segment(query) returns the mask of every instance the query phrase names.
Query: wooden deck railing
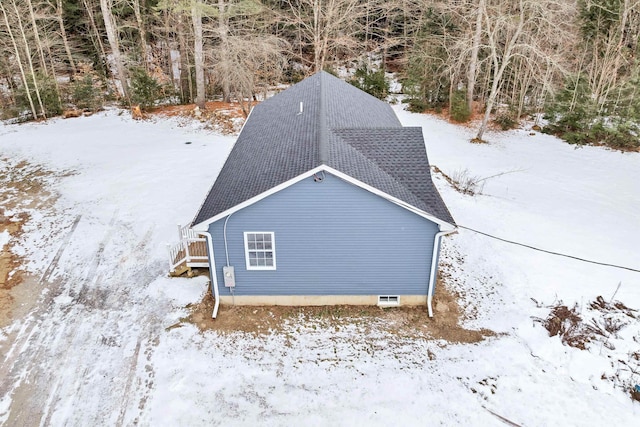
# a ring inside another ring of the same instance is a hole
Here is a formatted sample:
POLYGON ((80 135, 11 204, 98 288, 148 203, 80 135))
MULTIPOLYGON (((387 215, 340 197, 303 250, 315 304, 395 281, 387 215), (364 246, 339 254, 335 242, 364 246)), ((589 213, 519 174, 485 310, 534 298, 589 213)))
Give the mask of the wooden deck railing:
POLYGON ((178 231, 180 239, 178 243, 172 246, 168 244, 169 258, 169 268, 170 272, 174 272, 177 268, 183 264, 190 266, 195 263, 200 264, 208 262, 206 238, 202 238, 195 232, 187 226, 182 226, 178 225, 178 231))

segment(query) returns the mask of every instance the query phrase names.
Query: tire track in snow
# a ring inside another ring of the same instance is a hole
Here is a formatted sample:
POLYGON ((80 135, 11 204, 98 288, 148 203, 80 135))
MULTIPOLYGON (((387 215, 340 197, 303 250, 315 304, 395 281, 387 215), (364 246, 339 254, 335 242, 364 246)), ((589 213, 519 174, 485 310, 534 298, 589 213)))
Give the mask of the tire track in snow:
POLYGON ((48 282, 53 272, 57 267, 60 259, 69 242, 81 219, 82 215, 78 215, 72 224, 71 228, 65 236, 63 241, 51 262, 43 274, 39 282, 42 285, 48 282))
MULTIPOLYGON (((60 259, 80 221, 79 217, 77 218, 52 262, 43 275, 41 281, 43 286, 48 285, 45 297, 38 303, 37 312, 32 318, 34 322, 29 327, 31 332, 10 363, 3 363, 8 373, 2 377, 8 381, 0 383, 0 390, 5 396, 17 395, 18 399, 12 399, 8 409, 8 416, 11 425, 32 425, 39 424, 50 416, 48 406, 42 407, 21 396, 21 388, 26 386, 25 396, 31 394, 38 395, 45 391, 41 389, 33 390, 33 387, 52 387, 55 380, 55 372, 50 372, 40 365, 44 359, 60 361, 60 355, 54 353, 60 348, 59 344, 64 337, 63 347, 66 343, 72 342, 78 333, 77 329, 65 334, 74 321, 70 321, 69 316, 59 312, 60 308, 55 306, 54 299, 61 294, 60 289, 66 283, 80 283, 95 282, 97 272, 104 250, 112 236, 112 227, 117 217, 117 210, 113 216, 106 234, 99 244, 84 280, 73 275, 64 279, 60 278, 54 281, 50 281, 53 272, 57 269, 60 259)), ((68 352, 74 346, 66 345, 64 350, 68 352)), ((45 400, 54 402, 53 398, 45 400)), ((74 289, 68 289, 69 293, 74 289)), ((55 383, 59 386, 59 381, 55 383)))
MULTIPOLYGON (((95 296, 95 289, 99 287, 104 275, 98 270, 103 260, 105 250, 112 239, 114 234, 118 211, 116 209, 107 227, 107 230, 94 255, 84 278, 80 283, 79 290, 75 295, 73 302, 75 311, 80 312, 88 307, 95 307, 98 300, 95 296)), ((41 425, 49 425, 53 414, 52 410, 61 399, 61 391, 65 383, 71 382, 72 395, 71 404, 66 406, 74 407, 73 402, 77 400, 80 395, 81 388, 85 385, 88 368, 84 367, 81 374, 73 377, 58 378, 47 399, 47 403, 43 409, 41 420, 41 425)), ((87 331, 82 329, 78 322, 65 322, 65 325, 73 326, 71 332, 65 337, 62 355, 57 355, 56 360, 60 361, 60 365, 65 366, 73 363, 78 366, 82 365, 83 360, 91 360, 91 355, 86 359, 80 358, 78 352, 73 343, 77 341, 82 341, 83 336, 88 342, 87 331)), ((78 313, 79 318, 87 315, 84 313, 78 313)), ((55 344, 53 348, 59 348, 55 344)))
MULTIPOLYGON (((137 369, 140 362, 140 350, 145 347, 144 342, 149 341, 154 327, 160 322, 154 322, 145 311, 131 310, 132 306, 138 305, 134 298, 129 301, 128 295, 132 282, 137 287, 144 289, 158 277, 157 270, 144 270, 142 275, 136 270, 148 260, 146 247, 151 239, 153 229, 149 229, 141 239, 118 260, 109 261, 104 267, 115 273, 106 279, 109 283, 109 294, 99 307, 95 307, 96 298, 92 296, 99 288, 103 279, 100 272, 93 287, 83 286, 82 300, 78 303, 93 306, 99 316, 91 316, 91 309, 88 317, 83 320, 91 329, 106 331, 117 329, 119 324, 131 325, 136 324, 143 326, 133 332, 129 329, 121 335, 98 338, 96 343, 99 347, 89 345, 80 351, 68 352, 60 365, 87 365, 90 361, 93 374, 108 371, 112 381, 96 385, 82 375, 65 379, 53 390, 48 402, 46 424, 59 422, 61 416, 65 422, 77 425, 91 425, 103 423, 107 420, 117 425, 130 424, 125 420, 130 411, 130 403, 141 383, 137 376, 137 369), (65 408, 73 408, 82 404, 84 408, 83 412, 71 411, 65 412, 65 408), (128 352, 132 341, 136 344, 131 355, 122 354, 128 352), (100 356, 96 357, 93 353, 98 347, 100 356), (100 315, 103 311, 107 315, 107 319, 100 315), (53 415, 59 409, 61 414, 53 415)), ((122 234, 127 235, 127 230, 119 227, 122 234)), ((141 410, 144 405, 139 405, 134 409, 141 410)), ((92 278, 90 273, 86 279, 92 278)), ((133 413, 130 418, 137 417, 133 413)))
MULTIPOLYGON (((2 363, 2 368, 0 368, 0 378, 5 378, 8 367, 12 366, 15 358, 11 359, 16 348, 20 347, 20 352, 16 353, 19 355, 26 347, 32 336, 36 331, 33 322, 37 322, 40 318, 40 314, 33 316, 29 316, 20 329, 14 340, 14 344, 10 348, 5 357, 2 363), (24 340, 24 334, 28 334, 24 340)), ((57 269, 59 261, 67 246, 80 221, 82 216, 78 215, 75 219, 70 229, 66 234, 58 250, 37 284, 43 287, 51 284, 49 280, 53 272, 57 269)), ((50 292, 43 298, 46 303, 50 302, 51 298, 47 298, 52 293, 50 292)), ((4 392, 3 383, 0 379, 0 392, 4 392)))
POLYGON ((64 237, 58 250, 37 284, 48 289, 38 306, 34 314, 28 316, 14 339, 12 344, 4 358, 0 367, 0 395, 8 396, 10 391, 15 388, 15 384, 11 379, 10 373, 14 368, 19 357, 24 352, 33 340, 34 336, 38 337, 41 331, 36 326, 41 323, 44 316, 42 308, 46 308, 52 301, 54 292, 48 287, 53 284, 50 280, 52 274, 58 267, 58 263, 78 225, 82 216, 78 215, 73 222, 71 227, 64 237))
MULTIPOLYGON (((138 366, 140 350, 143 338, 141 333, 138 337, 136 345, 129 369, 126 383, 124 391, 124 398, 119 413, 118 419, 116 423, 118 427, 124 425, 124 421, 128 408, 130 400, 131 390, 138 366)), ((143 253, 151 238, 153 230, 151 227, 145 234, 142 239, 134 249, 134 260, 131 262, 135 262, 135 254, 139 254, 143 253)), ((121 265, 125 268, 130 258, 127 254, 121 261, 121 265)), ((147 335, 149 331, 143 331, 144 335, 147 335)))

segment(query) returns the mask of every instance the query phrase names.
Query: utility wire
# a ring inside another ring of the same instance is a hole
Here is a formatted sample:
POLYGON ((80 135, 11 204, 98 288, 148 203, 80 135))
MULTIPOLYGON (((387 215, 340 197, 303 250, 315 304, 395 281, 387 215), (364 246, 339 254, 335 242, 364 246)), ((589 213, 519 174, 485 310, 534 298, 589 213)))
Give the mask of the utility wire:
POLYGON ((468 227, 462 225, 456 224, 459 228, 468 230, 485 236, 491 238, 504 242, 524 247, 541 252, 555 255, 573 259, 584 262, 605 266, 636 272, 640 273, 640 269, 617 265, 613 264, 590 260, 570 255, 543 249, 529 245, 513 241, 499 237, 468 227))

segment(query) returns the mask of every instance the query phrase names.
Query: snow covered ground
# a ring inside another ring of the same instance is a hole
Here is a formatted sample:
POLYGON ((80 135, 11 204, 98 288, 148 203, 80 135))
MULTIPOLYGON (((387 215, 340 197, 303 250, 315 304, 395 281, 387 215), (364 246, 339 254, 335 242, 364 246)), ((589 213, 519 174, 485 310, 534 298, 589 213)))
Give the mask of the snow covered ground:
MULTIPOLYGON (((48 185, 60 195, 50 212, 28 211, 32 215, 19 239, 0 233, 0 246, 7 242, 27 260, 25 267, 35 279, 20 286, 36 286, 40 296, 31 313, 0 329, 0 423, 7 425, 343 425, 505 425, 496 414, 522 425, 636 425, 640 406, 609 378, 618 373, 630 382, 640 382, 617 361, 640 351, 640 328, 636 319, 608 341, 607 346, 593 345, 584 351, 565 346, 531 318, 548 315, 548 305, 561 301, 589 315, 587 304, 600 294, 608 301, 622 282, 615 298, 630 307, 640 309, 640 274, 542 253, 488 238, 464 229, 445 240, 444 260, 469 316, 466 327, 494 329, 499 335, 476 344, 455 344, 437 340, 391 336, 378 329, 357 324, 339 329, 324 321, 291 322, 289 329, 265 335, 201 333, 194 325, 166 329, 187 314, 185 304, 197 302, 206 291, 206 279, 166 279, 166 244, 177 240, 176 224, 190 221, 227 156, 234 138, 218 136, 196 125, 167 119, 137 123, 113 110, 90 117, 16 126, 0 126, 0 173, 6 173, 24 160, 54 173, 48 185)), ((461 171, 486 180, 482 194, 471 196, 458 193, 437 173, 435 182, 458 223, 499 237, 584 258, 636 268, 640 267, 640 155, 589 147, 576 149, 552 137, 520 130, 488 135, 490 145, 469 144, 474 130, 455 126, 433 117, 396 110, 404 125, 423 127, 431 162, 448 175, 461 171)), ((5 211, 7 218, 20 213, 5 211)))

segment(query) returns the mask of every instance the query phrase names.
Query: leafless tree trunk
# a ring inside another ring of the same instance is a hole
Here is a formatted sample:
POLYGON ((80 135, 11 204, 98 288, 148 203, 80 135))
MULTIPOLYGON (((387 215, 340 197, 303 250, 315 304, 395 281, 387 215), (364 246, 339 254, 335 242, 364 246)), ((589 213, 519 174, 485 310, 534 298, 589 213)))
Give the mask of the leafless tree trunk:
POLYGON ((525 22, 525 9, 524 1, 520 0, 519 14, 518 14, 516 26, 510 38, 507 40, 501 55, 498 51, 498 43, 501 42, 497 38, 499 28, 497 23, 493 22, 485 7, 483 12, 488 39, 491 60, 493 65, 492 70, 492 83, 488 98, 486 103, 484 115, 476 136, 475 140, 482 141, 483 136, 487 128, 491 112, 499 92, 503 74, 513 57, 514 49, 519 41, 525 22))
POLYGON ((117 77, 121 84, 119 88, 120 94, 123 96, 129 101, 127 75, 125 70, 124 61, 119 45, 119 40, 117 28, 114 21, 112 13, 113 0, 100 0, 100 4, 108 40, 110 46, 117 77))
POLYGON ((48 76, 47 64, 45 58, 43 49, 43 45, 41 41, 38 26, 35 15, 32 0, 27 0, 27 6, 29 10, 29 14, 31 21, 31 25, 33 30, 34 40, 38 54, 40 60, 41 68, 44 74, 48 76))
POLYGON ((195 104, 201 109, 205 109, 205 88, 204 65, 203 40, 202 15, 202 10, 200 0, 192 0, 191 8, 191 12, 194 34, 194 57, 196 80, 196 93, 195 104))
POLYGON ((29 45, 29 43, 21 17, 20 18, 21 13, 18 9, 15 0, 11 0, 13 5, 14 10, 16 14, 17 23, 22 37, 23 45, 24 43, 25 54, 31 77, 32 77, 34 90, 36 94, 42 117, 46 119, 46 112, 42 100, 37 79, 37 77, 31 56, 31 51, 29 45))
MULTIPOLYGON (((640 1, 625 0, 620 2, 617 10, 607 10, 608 14, 614 12, 620 17, 616 25, 611 25, 606 34, 597 33, 591 43, 592 49, 592 55, 589 73, 589 82, 592 93, 601 112, 609 98, 609 94, 617 86, 621 68, 630 64, 630 55, 625 53, 628 49, 627 45, 634 43, 638 37, 638 22, 634 22, 630 26, 630 17, 640 15, 640 1)), ((605 8, 601 4, 594 3, 589 6, 595 8, 605 8)))
POLYGON ((142 60, 146 70, 150 69, 149 68, 149 64, 150 58, 148 53, 147 40, 147 36, 145 27, 140 7, 140 0, 133 0, 132 3, 138 31, 139 31, 142 60))
POLYGON ((230 46, 229 45, 229 30, 227 20, 227 15, 225 9, 225 0, 218 0, 218 29, 220 40, 220 57, 222 73, 219 77, 221 83, 224 102, 230 102, 230 97, 231 91, 229 79, 229 74, 232 72, 230 64, 229 53, 230 46))
POLYGON ((479 2, 476 14, 475 31, 473 39, 472 48, 467 79, 467 98, 468 108, 471 113, 473 110, 473 99, 477 74, 478 57, 482 35, 482 26, 483 10, 485 9, 484 0, 479 0, 479 2))
POLYGON ((93 4, 87 3, 92 0, 82 0, 86 11, 88 16, 90 25, 93 31, 93 38, 95 42, 99 49, 99 54, 100 52, 102 58, 106 61, 107 59, 107 55, 102 41, 102 37, 97 27, 93 11, 93 4))
POLYGON ((14 35, 12 29, 7 13, 3 5, 3 2, 0 2, 0 10, 2 11, 6 27, 7 27, 7 32, 11 40, 14 51, 21 76, 25 89, 26 94, 31 110, 33 118, 37 120, 37 114, 35 106, 30 92, 30 87, 28 83, 27 76, 23 66, 19 47, 18 46, 14 35))
POLYGON ((187 38, 183 29, 185 25, 182 15, 179 15, 178 35, 177 33, 179 45, 180 67, 180 88, 183 100, 188 100, 188 102, 192 102, 194 98, 192 75, 190 68, 189 52, 187 38))
POLYGON ((63 5, 62 0, 57 0, 56 15, 64 48, 73 74, 76 74, 77 71, 74 59, 71 50, 64 23, 63 16, 63 5))
MULTIPOLYGON (((303 43, 310 45, 313 51, 313 60, 312 67, 315 72, 324 68, 327 58, 334 52, 338 52, 342 50, 354 52, 361 44, 354 38, 360 28, 357 24, 359 19, 367 12, 364 3, 358 0, 285 0, 293 19, 293 23, 298 26, 303 43)), ((299 58, 305 62, 305 58, 299 58)))
POLYGON ((218 47, 218 59, 221 72, 219 74, 218 78, 222 87, 222 100, 228 103, 231 99, 231 86, 229 80, 229 75, 233 72, 229 56, 229 26, 227 20, 227 12, 226 10, 229 6, 225 4, 225 0, 218 0, 218 37, 220 37, 220 43, 218 47))

